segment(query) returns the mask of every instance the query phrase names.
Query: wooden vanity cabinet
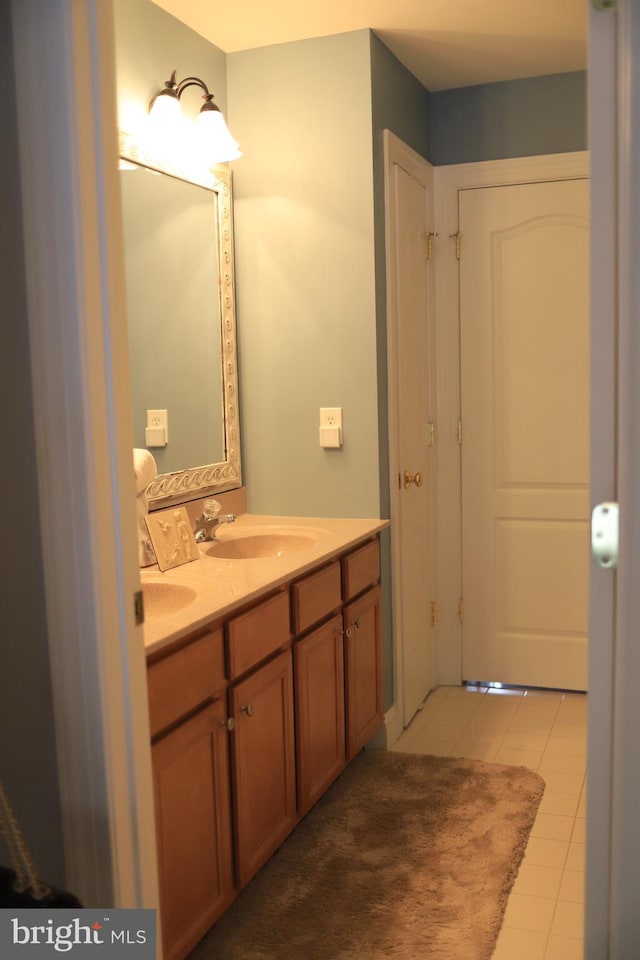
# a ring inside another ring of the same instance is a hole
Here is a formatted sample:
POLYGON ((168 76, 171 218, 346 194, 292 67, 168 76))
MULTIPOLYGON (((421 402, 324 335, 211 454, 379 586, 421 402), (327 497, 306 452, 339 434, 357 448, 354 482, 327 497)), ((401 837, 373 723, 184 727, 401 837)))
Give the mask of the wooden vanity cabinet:
POLYGON ((345 767, 374 734, 382 722, 382 704, 380 551, 377 537, 281 587, 263 599, 148 658, 148 683, 164 960, 183 960, 345 767))
POLYGON ((373 736, 383 722, 382 657, 381 644, 381 589, 379 585, 380 567, 380 551, 378 537, 342 558, 342 571, 343 593, 346 604, 344 608, 345 676, 346 698, 346 741, 347 761, 351 760, 373 736))
POLYGON ((297 822, 296 799, 293 688, 292 654, 290 649, 283 652, 230 688, 230 714, 236 720, 232 738, 232 755, 236 865, 236 876, 239 887, 244 887, 287 836, 297 822))
POLYGON ((157 849, 164 960, 182 960, 230 904, 234 896, 228 739, 222 629, 212 629, 205 632, 171 653, 152 659, 148 667, 148 675, 157 849))
POLYGON ((343 625, 342 616, 338 615, 294 644, 297 759, 298 807, 300 815, 304 815, 326 790, 346 766, 345 739, 345 719, 343 625))

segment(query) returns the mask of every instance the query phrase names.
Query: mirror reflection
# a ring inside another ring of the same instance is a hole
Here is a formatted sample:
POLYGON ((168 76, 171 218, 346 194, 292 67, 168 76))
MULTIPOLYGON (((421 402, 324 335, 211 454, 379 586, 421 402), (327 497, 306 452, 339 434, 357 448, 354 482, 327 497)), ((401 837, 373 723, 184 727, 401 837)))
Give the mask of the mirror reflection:
POLYGON ((132 153, 123 152, 128 161, 121 164, 121 190, 135 448, 148 448, 157 462, 158 476, 148 489, 151 509, 185 501, 212 491, 227 490, 240 485, 233 282, 233 260, 230 176, 227 168, 219 168, 201 184, 138 162, 131 162, 132 153), (164 422, 155 416, 166 411, 166 433, 150 433, 148 429, 164 422))
POLYGON ((218 291, 217 194, 204 188, 131 163, 121 174, 134 426, 134 446, 150 448, 161 474, 225 459, 221 351, 221 326, 218 291), (150 446, 145 435, 149 411, 167 410, 166 446, 150 446))

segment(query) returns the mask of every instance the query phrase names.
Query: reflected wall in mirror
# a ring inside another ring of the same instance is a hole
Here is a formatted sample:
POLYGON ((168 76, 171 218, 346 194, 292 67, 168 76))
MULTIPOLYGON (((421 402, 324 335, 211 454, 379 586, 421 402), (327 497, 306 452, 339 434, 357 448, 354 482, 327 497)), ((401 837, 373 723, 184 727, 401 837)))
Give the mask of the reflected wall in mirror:
POLYGON ((238 426, 231 184, 229 170, 223 166, 201 175, 167 166, 148 156, 123 133, 120 142, 121 167, 121 186, 135 446, 146 447, 147 410, 168 410, 168 445, 150 448, 160 471, 147 490, 151 510, 241 485, 238 426))

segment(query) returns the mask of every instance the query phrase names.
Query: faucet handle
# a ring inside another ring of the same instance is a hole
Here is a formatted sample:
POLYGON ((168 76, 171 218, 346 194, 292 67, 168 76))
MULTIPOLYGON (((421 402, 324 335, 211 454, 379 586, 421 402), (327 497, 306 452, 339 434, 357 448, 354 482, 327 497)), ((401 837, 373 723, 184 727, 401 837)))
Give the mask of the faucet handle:
POLYGON ((203 519, 206 521, 211 521, 215 519, 221 511, 222 508, 220 503, 215 499, 206 499, 203 504, 203 519))

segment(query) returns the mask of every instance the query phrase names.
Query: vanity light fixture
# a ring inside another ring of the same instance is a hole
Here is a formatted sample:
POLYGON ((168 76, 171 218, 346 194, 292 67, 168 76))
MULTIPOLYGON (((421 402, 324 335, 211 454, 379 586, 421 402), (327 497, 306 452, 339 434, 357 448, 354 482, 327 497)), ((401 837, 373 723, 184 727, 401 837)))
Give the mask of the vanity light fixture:
POLYGON ((196 119, 196 135, 201 152, 208 164, 221 163, 241 157, 238 144, 233 138, 229 131, 222 113, 217 105, 203 80, 196 77, 187 77, 177 82, 175 69, 169 80, 165 81, 164 87, 155 94, 149 105, 149 114, 155 124, 171 127, 181 115, 180 99, 184 91, 191 86, 198 86, 203 92, 202 96, 204 103, 196 119))

